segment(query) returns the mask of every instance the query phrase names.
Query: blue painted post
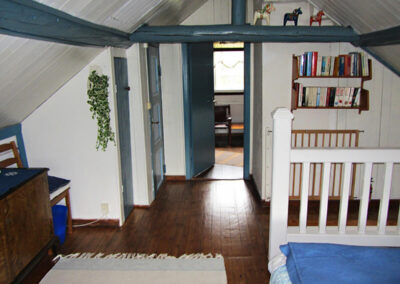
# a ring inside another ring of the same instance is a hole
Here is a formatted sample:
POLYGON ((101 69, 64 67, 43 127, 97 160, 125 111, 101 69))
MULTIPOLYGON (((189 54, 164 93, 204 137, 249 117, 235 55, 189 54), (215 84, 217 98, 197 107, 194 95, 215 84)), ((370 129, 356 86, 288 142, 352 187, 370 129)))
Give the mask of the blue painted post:
POLYGON ((184 43, 182 45, 182 56, 183 92, 184 117, 185 146, 185 153, 186 175, 186 179, 189 180, 193 177, 193 171, 191 155, 192 149, 192 144, 191 121, 191 114, 189 110, 190 108, 191 100, 189 86, 189 64, 188 60, 190 53, 188 44, 184 43))
POLYGON ((245 43, 244 50, 244 66, 245 70, 244 74, 244 170, 243 176, 246 180, 250 179, 250 71, 251 73, 250 66, 251 55, 250 52, 250 43, 245 43))
POLYGON ((246 22, 246 0, 232 0, 232 16, 231 14, 232 20, 232 25, 244 25, 246 22))

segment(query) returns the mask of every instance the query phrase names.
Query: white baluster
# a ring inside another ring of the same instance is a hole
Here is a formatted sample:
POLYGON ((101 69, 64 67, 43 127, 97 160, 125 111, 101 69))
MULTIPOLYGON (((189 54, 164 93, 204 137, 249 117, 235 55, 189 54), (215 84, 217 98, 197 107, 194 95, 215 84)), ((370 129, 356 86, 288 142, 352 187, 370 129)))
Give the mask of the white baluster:
POLYGON ((352 163, 348 162, 346 162, 344 168, 344 173, 342 189, 341 196, 339 214, 339 218, 338 222, 339 232, 341 233, 345 233, 347 219, 348 209, 349 194, 350 190, 350 185, 351 169, 352 163))
POLYGON ((306 233, 307 218, 308 200, 309 188, 310 162, 306 162, 302 164, 302 182, 301 189, 300 210, 300 214, 299 221, 300 233, 306 233))
POLYGON ((330 175, 331 163, 327 162, 323 164, 323 179, 322 190, 320 196, 320 201, 319 222, 319 229, 320 233, 325 233, 326 228, 327 214, 328 205, 329 187, 330 175))
POLYGON ((388 213, 389 202, 392 179, 393 162, 389 162, 385 164, 385 175, 383 191, 382 198, 380 202, 380 205, 378 219, 378 230, 379 234, 384 234, 385 232, 388 213))
POLYGON ((358 232, 361 233, 365 233, 365 232, 367 221, 368 208, 370 191, 370 186, 372 170, 372 164, 373 163, 369 162, 364 164, 364 173, 362 183, 362 187, 360 205, 358 221, 358 232))

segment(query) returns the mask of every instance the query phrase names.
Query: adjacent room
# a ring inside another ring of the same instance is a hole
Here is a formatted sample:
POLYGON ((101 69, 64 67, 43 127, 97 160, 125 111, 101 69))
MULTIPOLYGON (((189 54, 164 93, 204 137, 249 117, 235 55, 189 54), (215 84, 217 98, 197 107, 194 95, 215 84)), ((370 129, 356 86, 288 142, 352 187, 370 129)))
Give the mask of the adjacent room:
POLYGON ((150 0, 146 1, 50 0, 24 1, 0 0, 0 233, 0 283, 223 283, 316 283, 341 283, 353 278, 355 283, 400 283, 400 241, 400 125, 400 3, 392 0, 350 0, 338 1, 316 0, 150 0))

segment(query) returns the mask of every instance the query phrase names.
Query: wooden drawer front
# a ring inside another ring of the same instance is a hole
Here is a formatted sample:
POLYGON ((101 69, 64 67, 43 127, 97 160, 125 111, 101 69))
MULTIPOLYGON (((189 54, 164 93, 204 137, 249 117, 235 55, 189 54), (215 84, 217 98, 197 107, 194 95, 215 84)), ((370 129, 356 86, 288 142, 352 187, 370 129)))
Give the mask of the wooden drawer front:
POLYGON ((51 239, 53 235, 53 228, 47 180, 47 173, 44 172, 22 186, 10 195, 6 197, 6 201, 8 210, 5 215, 6 229, 6 239, 8 254, 8 261, 10 264, 11 273, 13 278, 20 273, 51 239))
POLYGON ((12 281, 11 277, 9 264, 7 261, 8 252, 7 251, 6 237, 5 220, 5 215, 6 211, 5 202, 2 200, 0 200, 0 283, 8 283, 12 281))

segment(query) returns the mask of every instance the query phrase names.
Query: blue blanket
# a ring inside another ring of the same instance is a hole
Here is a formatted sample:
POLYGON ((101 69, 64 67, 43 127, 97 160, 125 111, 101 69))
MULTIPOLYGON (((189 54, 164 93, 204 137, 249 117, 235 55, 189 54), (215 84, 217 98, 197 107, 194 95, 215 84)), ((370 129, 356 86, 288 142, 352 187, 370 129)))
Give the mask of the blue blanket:
POLYGON ((361 283, 400 283, 400 248, 385 248, 356 246, 327 244, 303 243, 290 243, 287 245, 282 245, 281 250, 287 257, 286 265, 291 280, 293 284, 300 283, 305 283, 309 284, 316 283, 332 283, 336 284, 343 283, 350 283, 354 284, 361 283))

